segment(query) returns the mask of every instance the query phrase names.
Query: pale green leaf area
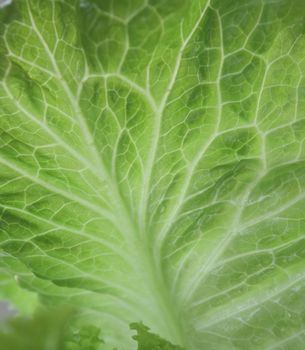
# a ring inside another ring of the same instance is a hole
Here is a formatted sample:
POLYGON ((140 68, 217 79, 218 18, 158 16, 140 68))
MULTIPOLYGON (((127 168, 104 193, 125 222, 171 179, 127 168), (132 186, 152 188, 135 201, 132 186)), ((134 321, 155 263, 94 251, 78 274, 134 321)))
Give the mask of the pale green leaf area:
POLYGON ((141 321, 156 335, 188 350, 278 350, 305 350, 305 78, 305 5, 300 0, 16 0, 0 11, 0 228, 1 262, 5 254, 5 273, 15 277, 21 286, 40 295, 40 299, 48 304, 66 303, 83 309, 78 323, 93 324, 103 330, 104 340, 110 349, 131 350, 137 348, 128 324, 141 321))

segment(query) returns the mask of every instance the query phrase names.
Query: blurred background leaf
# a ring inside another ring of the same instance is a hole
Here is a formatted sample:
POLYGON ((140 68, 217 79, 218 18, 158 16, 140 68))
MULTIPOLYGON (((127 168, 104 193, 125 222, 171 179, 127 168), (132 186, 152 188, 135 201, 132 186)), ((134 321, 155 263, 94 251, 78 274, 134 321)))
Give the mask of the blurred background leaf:
POLYGON ((99 337, 100 331, 94 327, 88 326, 74 332, 70 322, 73 320, 73 311, 64 307, 61 309, 51 310, 41 309, 35 312, 32 317, 17 317, 10 320, 3 325, 0 335, 0 349, 3 350, 88 350, 98 350, 103 342, 99 337))
MULTIPOLYGON (((74 328, 73 322, 78 313, 67 307, 63 307, 59 309, 51 309, 39 308, 31 317, 19 316, 13 317, 2 324, 0 331, 0 350, 107 350, 111 349, 104 342, 101 336, 102 331, 98 328, 92 325, 86 325, 79 329, 74 328)), ((137 350, 184 350, 180 347, 172 344, 157 335, 150 332, 148 327, 141 323, 132 323, 129 327, 138 333, 132 337, 137 343, 137 350)), ((112 349, 115 350, 125 350, 123 349, 112 349)))

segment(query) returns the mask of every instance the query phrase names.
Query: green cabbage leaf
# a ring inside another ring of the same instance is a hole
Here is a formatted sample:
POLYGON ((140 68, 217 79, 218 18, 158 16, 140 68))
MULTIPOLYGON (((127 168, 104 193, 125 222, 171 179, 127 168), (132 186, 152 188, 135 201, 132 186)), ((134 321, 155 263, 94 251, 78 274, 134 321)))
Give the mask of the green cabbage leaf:
POLYGON ((44 305, 69 305, 80 309, 78 325, 90 325, 102 330, 105 349, 131 350, 136 348, 136 338, 145 335, 143 348, 160 349, 183 348, 187 350, 284 350, 305 348, 305 5, 300 0, 15 0, 0 10, 0 279, 12 285, 11 291, 0 295, 21 309, 35 305, 37 295, 44 305), (139 334, 135 336, 129 325, 135 323, 139 334))

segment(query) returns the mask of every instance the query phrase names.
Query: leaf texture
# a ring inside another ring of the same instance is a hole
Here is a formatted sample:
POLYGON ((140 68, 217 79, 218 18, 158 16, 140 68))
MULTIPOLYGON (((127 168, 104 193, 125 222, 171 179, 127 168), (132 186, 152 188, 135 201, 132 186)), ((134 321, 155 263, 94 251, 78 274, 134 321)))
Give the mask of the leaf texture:
POLYGON ((0 241, 7 272, 16 276, 22 286, 37 293, 47 303, 65 302, 82 308, 84 318, 103 328, 106 344, 121 349, 135 349, 128 323, 143 321, 154 333, 188 350, 273 349, 303 349, 305 344, 304 317, 305 238, 304 234, 305 184, 305 105, 304 92, 305 8, 302 1, 280 0, 119 0, 17 0, 0 11, 0 241))

